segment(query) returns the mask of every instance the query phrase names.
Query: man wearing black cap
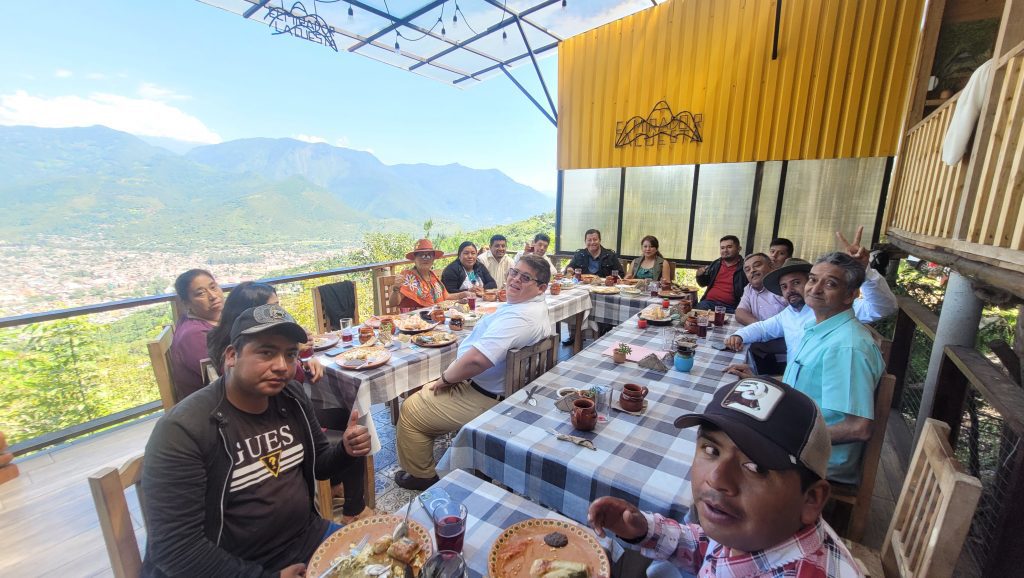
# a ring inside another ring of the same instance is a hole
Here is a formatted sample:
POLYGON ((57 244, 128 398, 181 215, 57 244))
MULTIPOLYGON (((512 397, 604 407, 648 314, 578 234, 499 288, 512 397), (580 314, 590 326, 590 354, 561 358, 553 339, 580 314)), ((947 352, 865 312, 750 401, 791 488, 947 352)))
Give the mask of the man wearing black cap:
POLYGON ((683 570, 706 578, 715 576, 835 578, 862 576, 853 557, 820 515, 829 495, 829 485, 824 479, 830 451, 830 439, 822 416, 812 399, 782 383, 767 378, 749 378, 719 389, 703 414, 686 414, 674 422, 680 429, 699 425, 696 454, 690 474, 693 498, 700 524, 682 524, 657 514, 645 513, 621 498, 601 497, 590 505, 589 522, 599 535, 610 529, 621 541, 639 548, 646 557, 671 561, 683 570))
POLYGON ((147 515, 148 540, 142 576, 301 576, 312 553, 336 525, 321 518, 314 509, 314 479, 324 479, 370 449, 368 429, 357 424, 358 414, 353 412, 341 443, 331 448, 300 385, 293 380, 299 344, 307 341, 305 332, 281 306, 268 304, 246 310, 235 321, 230 331, 231 344, 225 351, 225 375, 172 408, 157 424, 146 447, 143 471, 143 508, 147 515))

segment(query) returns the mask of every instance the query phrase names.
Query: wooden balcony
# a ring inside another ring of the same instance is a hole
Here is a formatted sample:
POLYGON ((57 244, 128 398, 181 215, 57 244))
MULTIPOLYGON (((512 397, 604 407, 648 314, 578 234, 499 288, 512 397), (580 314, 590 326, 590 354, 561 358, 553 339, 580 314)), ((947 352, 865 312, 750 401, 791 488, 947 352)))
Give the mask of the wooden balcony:
POLYGON ((1024 46, 1023 42, 1007 52, 996 64, 993 84, 975 131, 972 150, 955 166, 947 166, 941 160, 942 143, 960 101, 958 94, 909 129, 905 134, 889 200, 885 232, 891 242, 907 252, 946 265, 955 265, 958 270, 1018 296, 1024 296, 1024 139, 1020 137, 1024 118, 1024 46))

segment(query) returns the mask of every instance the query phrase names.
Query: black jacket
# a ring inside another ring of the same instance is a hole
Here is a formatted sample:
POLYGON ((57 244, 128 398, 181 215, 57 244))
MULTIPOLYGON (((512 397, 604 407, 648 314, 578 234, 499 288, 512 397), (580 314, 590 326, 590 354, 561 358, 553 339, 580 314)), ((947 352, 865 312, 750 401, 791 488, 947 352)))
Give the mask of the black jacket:
MULTIPOLYGON (((696 281, 700 286, 709 288, 713 285, 721 266, 721 257, 712 262, 705 271, 705 274, 696 276, 696 281)), ((745 286, 749 283, 742 268, 742 260, 733 278, 733 293, 734 301, 731 306, 738 305, 742 296, 745 286)), ((702 300, 706 298, 708 292, 706 291, 701 297, 702 300)))
MULTIPOLYGON (((223 502, 234 461, 222 430, 225 424, 226 387, 222 378, 188 397, 169 411, 156 425, 146 446, 142 476, 143 498, 142 506, 147 518, 147 543, 141 576, 221 576, 276 577, 278 573, 237 557, 219 547, 223 525, 223 502)), ((291 381, 279 395, 281 411, 294 411, 301 415, 308 426, 302 437, 305 455, 302 471, 310 496, 314 495, 314 479, 325 479, 355 459, 347 454, 341 444, 330 446, 316 419, 310 402, 297 382, 291 381)), ((313 552, 295 552, 295 560, 281 560, 284 565, 306 561, 313 552)))
MULTIPOLYGON (((625 271, 618 259, 616 252, 603 247, 597 259, 599 263, 599 268, 595 275, 602 277, 607 277, 614 271, 619 271, 621 276, 625 276, 625 271)), ((584 248, 576 251, 573 256, 571 261, 567 267, 571 267, 575 270, 582 270, 583 273, 589 273, 588 268, 590 256, 588 249, 584 248)))
MULTIPOLYGON (((456 293, 462 291, 461 287, 467 276, 467 272, 460 261, 457 259, 443 269, 441 277, 441 282, 449 293, 456 293)), ((483 264, 478 261, 473 265, 473 270, 486 289, 497 289, 497 284, 489 272, 483 264)))

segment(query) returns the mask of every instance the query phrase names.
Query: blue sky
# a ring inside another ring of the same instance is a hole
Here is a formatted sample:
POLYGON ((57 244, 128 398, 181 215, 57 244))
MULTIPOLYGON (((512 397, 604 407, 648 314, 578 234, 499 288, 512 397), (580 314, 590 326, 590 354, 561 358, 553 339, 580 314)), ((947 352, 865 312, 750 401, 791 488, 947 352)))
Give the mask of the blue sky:
MULTIPOLYGON (((553 195, 556 178, 556 130, 505 77, 496 77, 465 91, 353 54, 339 53, 301 39, 273 35, 267 26, 192 0, 75 1, 55 0, 46 3, 8 2, 4 4, 7 26, 0 42, 0 125, 73 126, 103 124, 132 133, 203 142, 217 142, 249 137, 294 137, 371 151, 385 163, 457 163, 476 168, 498 168, 521 182, 553 195)), ((557 57, 540 61, 551 91, 557 88, 557 57)), ((533 86, 533 69, 519 66, 515 75, 533 86)), ((595 6, 624 4, 623 0, 593 0, 595 6)))

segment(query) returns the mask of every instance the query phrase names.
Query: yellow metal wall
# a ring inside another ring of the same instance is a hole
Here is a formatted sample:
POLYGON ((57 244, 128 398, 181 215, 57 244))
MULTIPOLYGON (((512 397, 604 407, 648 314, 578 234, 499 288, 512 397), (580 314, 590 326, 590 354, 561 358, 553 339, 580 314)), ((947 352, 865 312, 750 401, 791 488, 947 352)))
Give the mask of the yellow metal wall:
POLYGON ((672 0, 567 40, 559 48, 559 91, 558 164, 560 169, 598 168, 777 160, 891 156, 895 154, 924 0, 784 0, 777 61, 771 60, 776 0, 672 0), (637 115, 645 117, 659 100, 666 100, 676 114, 684 110, 703 115, 702 144, 681 139, 672 144, 614 147, 616 124, 637 115))

